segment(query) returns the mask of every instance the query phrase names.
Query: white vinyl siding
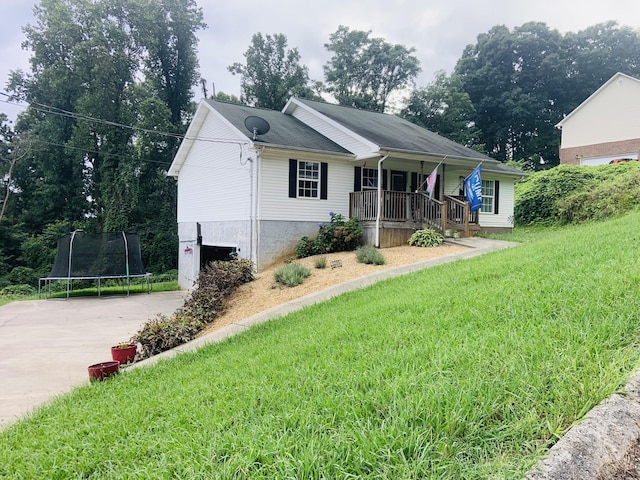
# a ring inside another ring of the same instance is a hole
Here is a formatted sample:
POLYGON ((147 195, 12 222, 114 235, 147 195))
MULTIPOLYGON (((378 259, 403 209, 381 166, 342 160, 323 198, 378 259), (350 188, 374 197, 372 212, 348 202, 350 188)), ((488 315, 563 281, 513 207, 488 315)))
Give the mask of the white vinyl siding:
POLYGON ((640 138, 640 81, 620 75, 580 106, 562 125, 561 148, 567 148, 621 141, 640 138))
POLYGON ((340 213, 346 217, 348 216, 349 194, 353 189, 353 163, 347 159, 331 159, 330 157, 310 154, 296 153, 298 161, 327 162, 327 200, 312 198, 289 198, 289 158, 294 158, 291 153, 284 153, 280 155, 262 156, 260 164, 259 185, 259 196, 260 200, 258 216, 260 220, 282 220, 323 222, 329 220, 329 212, 340 213))
MULTIPOLYGON (((223 143, 203 141, 195 141, 189 153, 189 159, 181 168, 178 184, 178 203, 177 218, 178 222, 197 222, 245 220, 250 218, 250 203, 251 163, 247 158, 247 148, 239 143, 223 143)), ((214 121, 214 114, 209 113, 198 135, 201 138, 224 138, 231 139, 238 134, 218 120, 214 121)))

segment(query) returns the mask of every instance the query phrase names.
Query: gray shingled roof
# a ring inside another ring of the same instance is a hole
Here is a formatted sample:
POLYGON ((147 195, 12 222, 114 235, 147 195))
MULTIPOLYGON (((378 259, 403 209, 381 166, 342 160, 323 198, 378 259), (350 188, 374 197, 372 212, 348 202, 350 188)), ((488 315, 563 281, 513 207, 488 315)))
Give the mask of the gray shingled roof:
POLYGON ((446 156, 461 159, 467 159, 475 165, 480 161, 484 162, 482 170, 514 176, 521 176, 525 174, 479 152, 450 140, 401 118, 397 116, 305 99, 296 98, 296 100, 306 105, 377 145, 383 150, 400 151, 431 155, 442 157, 446 156))
POLYGON ((452 141, 397 116, 321 102, 297 98, 298 101, 305 104, 375 144, 379 146, 381 150, 396 150, 441 156, 447 155, 452 157, 491 160, 490 157, 452 141))
POLYGON ((269 122, 270 128, 268 133, 258 136, 256 141, 277 146, 289 147, 300 149, 325 151, 333 153, 350 154, 350 152, 293 117, 282 112, 210 100, 206 100, 208 104, 216 110, 236 128, 250 139, 254 139, 252 133, 248 131, 244 124, 244 120, 249 116, 258 116, 269 122))

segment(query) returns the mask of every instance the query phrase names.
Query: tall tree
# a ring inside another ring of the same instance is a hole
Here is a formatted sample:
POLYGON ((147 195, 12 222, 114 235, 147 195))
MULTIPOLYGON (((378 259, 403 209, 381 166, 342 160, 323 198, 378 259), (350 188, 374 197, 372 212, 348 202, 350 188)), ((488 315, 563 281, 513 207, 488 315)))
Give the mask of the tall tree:
POLYGON ((415 48, 408 48, 402 45, 388 43, 381 38, 370 38, 371 31, 351 31, 348 27, 340 26, 337 31, 330 35, 330 42, 324 45, 334 55, 324 67, 327 91, 333 94, 338 102, 343 105, 383 112, 392 93, 410 85, 420 71, 419 60, 413 55, 415 48))
POLYGON ((33 140, 33 154, 16 168, 16 182, 20 192, 14 203, 17 220, 29 235, 40 235, 47 226, 61 221, 82 223, 83 228, 100 231, 143 228, 149 232, 172 232, 175 248, 164 248, 162 264, 175 266, 177 243, 175 216, 175 183, 165 175, 192 109, 191 90, 198 80, 195 31, 203 27, 202 13, 193 0, 42 0, 34 9, 36 23, 25 27, 25 47, 32 51, 30 73, 13 71, 9 86, 13 95, 29 102, 30 106, 18 119, 16 130, 30 133, 33 140), (157 135, 145 135, 154 130, 157 135))
POLYGON ((300 55, 297 48, 287 49, 287 38, 284 34, 264 35, 257 33, 252 36, 251 44, 244 54, 246 60, 246 64, 235 63, 227 68, 231 73, 241 75, 241 102, 253 106, 278 110, 282 109, 291 96, 308 97, 316 97, 311 87, 307 67, 300 64, 300 55))
POLYGON ((399 114, 404 118, 416 124, 428 129, 465 146, 481 149, 480 131, 475 125, 476 111, 468 95, 462 88, 462 83, 457 75, 447 76, 446 72, 442 70, 437 73, 434 81, 425 88, 413 90, 407 100, 405 106, 399 114))
POLYGON ((495 26, 487 33, 479 35, 476 44, 467 46, 455 69, 476 110, 475 123, 482 132, 482 141, 490 154, 499 159, 539 163, 541 157, 546 161, 545 166, 556 165, 559 161, 559 134, 553 126, 575 108, 618 70, 632 75, 640 73, 640 34, 626 27, 621 28, 614 22, 597 25, 580 32, 561 35, 558 31, 549 29, 544 23, 529 22, 511 31, 506 26, 495 26))

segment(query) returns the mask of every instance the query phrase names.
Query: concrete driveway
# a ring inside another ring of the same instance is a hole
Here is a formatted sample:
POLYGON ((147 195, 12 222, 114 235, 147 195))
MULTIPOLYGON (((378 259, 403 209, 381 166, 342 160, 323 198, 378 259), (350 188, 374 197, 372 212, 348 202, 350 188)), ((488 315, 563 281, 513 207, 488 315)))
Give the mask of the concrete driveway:
POLYGON ((15 302, 0 307, 0 429, 36 407, 45 403, 56 395, 70 391, 73 387, 88 381, 87 366, 111 359, 110 347, 118 342, 128 340, 146 320, 153 318, 157 314, 171 314, 182 305, 187 292, 162 292, 158 293, 114 297, 109 296, 15 302))

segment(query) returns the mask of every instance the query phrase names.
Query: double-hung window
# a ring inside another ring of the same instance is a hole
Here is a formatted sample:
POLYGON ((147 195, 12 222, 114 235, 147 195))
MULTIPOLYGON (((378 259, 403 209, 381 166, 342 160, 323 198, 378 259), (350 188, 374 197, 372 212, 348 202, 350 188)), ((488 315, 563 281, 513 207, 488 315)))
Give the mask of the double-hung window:
POLYGON ((481 212, 486 213, 494 213, 495 191, 495 182, 492 180, 482 180, 481 190, 482 192, 482 201, 481 212))
POLYGON ((369 190, 378 188, 378 170, 375 168, 362 168, 362 190, 369 190))
POLYGON ((298 161, 298 197, 311 198, 319 198, 320 162, 298 161))
POLYGON ((289 198, 327 199, 328 169, 328 164, 325 162, 307 161, 294 159, 289 159, 289 198))

